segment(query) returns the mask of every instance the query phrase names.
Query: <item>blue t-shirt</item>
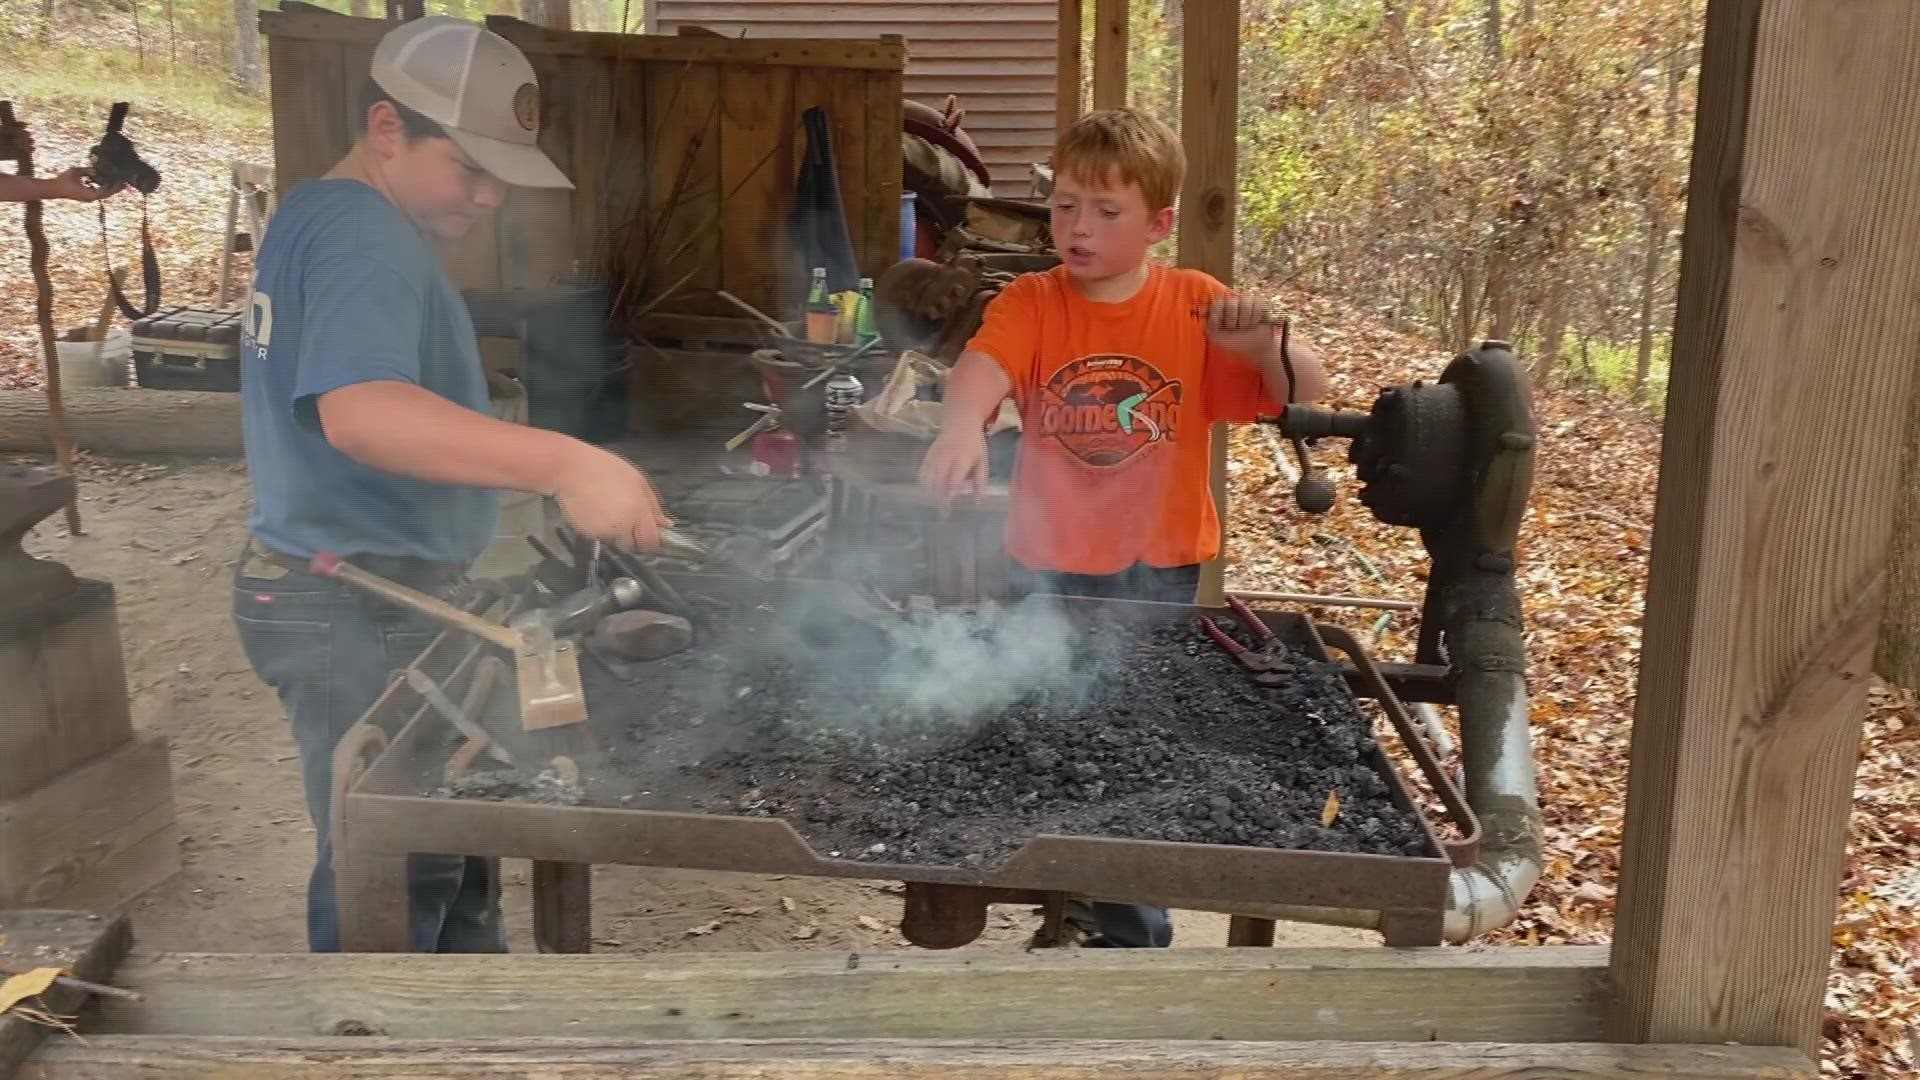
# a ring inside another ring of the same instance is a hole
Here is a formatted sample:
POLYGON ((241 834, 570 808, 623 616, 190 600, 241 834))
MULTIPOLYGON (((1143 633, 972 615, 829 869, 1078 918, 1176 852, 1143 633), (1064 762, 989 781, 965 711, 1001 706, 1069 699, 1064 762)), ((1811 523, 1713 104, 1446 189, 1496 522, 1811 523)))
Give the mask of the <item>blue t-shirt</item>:
POLYGON ((282 201, 258 253, 252 302, 242 343, 243 433, 254 501, 248 527, 268 546, 304 558, 326 549, 340 556, 379 555, 466 564, 478 556, 493 536, 498 520, 498 492, 432 483, 361 465, 326 442, 318 416, 318 396, 350 384, 389 380, 413 383, 462 406, 486 413, 490 407, 477 341, 463 301, 420 232, 383 195, 357 180, 329 179, 302 182, 282 201))

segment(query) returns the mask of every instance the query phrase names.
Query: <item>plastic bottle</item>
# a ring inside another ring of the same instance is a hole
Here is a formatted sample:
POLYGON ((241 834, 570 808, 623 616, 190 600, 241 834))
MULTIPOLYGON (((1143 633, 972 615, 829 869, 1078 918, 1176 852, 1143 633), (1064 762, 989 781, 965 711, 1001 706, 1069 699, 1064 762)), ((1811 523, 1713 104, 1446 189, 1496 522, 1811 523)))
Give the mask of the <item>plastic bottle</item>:
POLYGON ((862 277, 860 281, 859 291, 860 295, 855 334, 855 345, 864 345, 879 336, 875 326, 873 312, 873 279, 862 277))
POLYGON ((814 267, 811 271, 811 285, 807 303, 810 308, 822 306, 830 303, 826 282, 826 267, 814 267))

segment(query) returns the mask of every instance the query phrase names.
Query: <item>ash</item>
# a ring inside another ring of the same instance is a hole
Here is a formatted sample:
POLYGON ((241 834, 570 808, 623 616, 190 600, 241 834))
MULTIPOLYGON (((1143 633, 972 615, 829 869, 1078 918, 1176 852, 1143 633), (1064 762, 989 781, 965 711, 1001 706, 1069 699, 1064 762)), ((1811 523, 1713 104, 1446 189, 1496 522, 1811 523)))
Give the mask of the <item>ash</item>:
MULTIPOLYGON (((1041 833, 1387 854, 1427 854, 1430 847, 1414 815, 1394 806, 1375 766, 1375 744, 1337 668, 1294 653, 1295 679, 1283 688, 1258 688, 1188 620, 1075 621, 1053 602, 1037 598, 1009 608, 940 613, 887 630, 836 614, 831 608, 708 604, 701 643, 684 654, 618 671, 587 665, 587 695, 604 754, 583 764, 586 801, 606 805, 784 818, 823 855, 878 862, 991 867, 1041 833), (1331 794, 1339 803, 1332 823, 1322 824, 1331 794)), ((544 799, 515 774, 495 772, 456 797, 544 799)))

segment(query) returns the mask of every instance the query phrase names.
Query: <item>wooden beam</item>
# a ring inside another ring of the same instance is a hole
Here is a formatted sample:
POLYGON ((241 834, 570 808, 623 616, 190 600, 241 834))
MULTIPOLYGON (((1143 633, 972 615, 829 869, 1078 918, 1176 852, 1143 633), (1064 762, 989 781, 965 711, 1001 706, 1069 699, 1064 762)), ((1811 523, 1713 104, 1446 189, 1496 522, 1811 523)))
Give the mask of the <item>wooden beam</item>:
MULTIPOLYGON (((132 938, 125 918, 109 918, 82 912, 40 910, 0 911, 0 965, 19 970, 56 966, 80 979, 107 983, 116 962, 127 953, 132 938)), ((11 1076, 22 1061, 27 1060, 51 1029, 9 1012, 0 1016, 0 1077, 11 1076)), ((37 999, 45 1008, 62 1015, 74 1015, 88 995, 65 986, 56 986, 37 999)))
MULTIPOLYGON (((1234 280, 1234 241, 1237 192, 1236 122, 1238 105, 1238 74, 1239 0, 1216 0, 1212 3, 1186 7, 1181 21, 1182 41, 1181 134, 1189 169, 1181 196, 1178 235, 1179 264, 1203 270, 1231 287, 1234 280)), ((1223 604, 1227 506, 1226 475, 1228 428, 1218 423, 1211 430, 1210 484, 1220 519, 1221 556, 1203 566, 1197 600, 1204 607, 1223 604)))
MULTIPOLYGON (((624 35, 610 32, 554 31, 502 14, 487 16, 486 27, 504 36, 529 55, 591 56, 628 62, 729 63, 811 67, 823 65, 881 71, 902 70, 905 62, 905 45, 901 42, 830 39, 777 39, 743 40, 726 38, 624 35)), ((385 21, 353 18, 297 0, 286 0, 279 10, 261 12, 261 29, 271 37, 282 35, 309 41, 340 41, 374 45, 390 28, 385 21)), ((278 173, 283 179, 289 174, 282 168, 278 173)))
POLYGON ((1082 0, 1059 0, 1056 33, 1057 66, 1056 71, 1056 131, 1063 131, 1081 115, 1082 27, 1082 0))
POLYGON ((1187 1080, 1206 1076, 1256 1080, 1480 1080, 1491 1077, 1556 1077, 1568 1080, 1641 1080, 1653 1076, 1690 1080, 1782 1080, 1816 1075, 1806 1057, 1785 1049, 1708 1046, 1534 1045, 1329 1042, 1293 1043, 1114 1041, 1064 1039, 943 1042, 860 1040, 703 1041, 656 1043, 560 1038, 419 1041, 377 1037, 283 1039, 92 1035, 47 1046, 20 1074, 21 1080, 161 1080, 216 1075, 261 1080, 392 1080, 447 1076, 454 1061, 459 1076, 473 1080, 563 1076, 571 1080, 1056 1080, 1187 1080))
POLYGON ((1092 47, 1093 57, 1092 109, 1097 110, 1123 108, 1128 100, 1129 34, 1128 0, 1095 0, 1095 22, 1092 47))
POLYGON ((872 954, 798 953, 621 956, 199 955, 148 955, 121 965, 117 982, 150 995, 141 1007, 106 1001, 97 1030, 112 1033, 297 1037, 332 1032, 344 1024, 371 1025, 394 1037, 534 1037, 559 1031, 578 1036, 659 1039, 734 1038, 1041 1038, 1081 1030, 1096 1011, 1102 1031, 1132 1039, 1358 1039, 1392 1041, 1567 1042, 1598 1038, 1605 949, 1398 950, 1368 949, 1249 949, 977 951, 872 954))
POLYGON ((1860 0, 1839 10, 1820 0, 1711 0, 1708 8, 1695 145, 1631 761, 1613 967, 1617 998, 1609 1033, 1627 1041, 1739 1042, 1817 1048, 1855 767, 1900 479, 1901 431, 1914 380, 1913 341, 1920 336, 1920 248, 1909 241, 1920 219, 1920 7, 1907 0, 1860 0))

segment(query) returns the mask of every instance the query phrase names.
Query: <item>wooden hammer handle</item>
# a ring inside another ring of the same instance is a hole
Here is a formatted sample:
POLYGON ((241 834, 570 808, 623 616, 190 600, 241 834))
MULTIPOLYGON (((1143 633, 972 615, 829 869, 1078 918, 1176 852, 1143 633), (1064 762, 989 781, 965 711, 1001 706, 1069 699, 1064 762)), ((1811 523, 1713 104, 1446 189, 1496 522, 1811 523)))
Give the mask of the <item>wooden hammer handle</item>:
POLYGON ((518 633, 429 595, 371 573, 328 552, 321 552, 313 557, 309 567, 314 574, 341 580, 389 601, 408 608, 503 647, 516 656, 525 650, 525 645, 518 633))

